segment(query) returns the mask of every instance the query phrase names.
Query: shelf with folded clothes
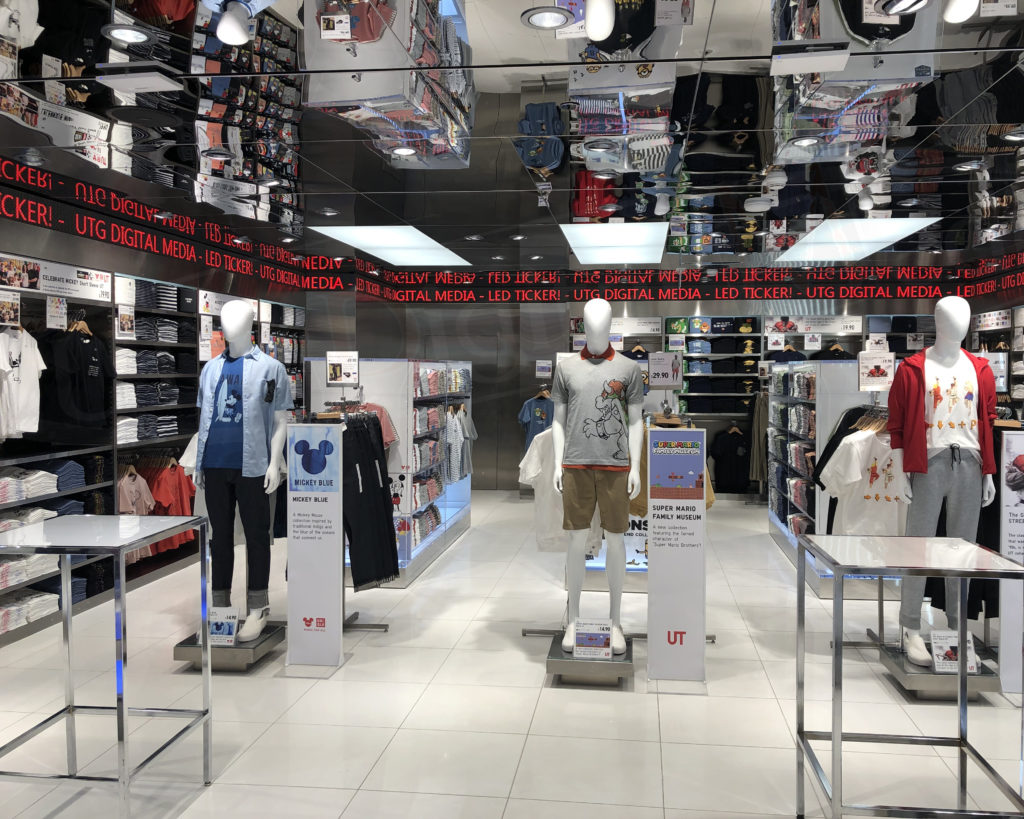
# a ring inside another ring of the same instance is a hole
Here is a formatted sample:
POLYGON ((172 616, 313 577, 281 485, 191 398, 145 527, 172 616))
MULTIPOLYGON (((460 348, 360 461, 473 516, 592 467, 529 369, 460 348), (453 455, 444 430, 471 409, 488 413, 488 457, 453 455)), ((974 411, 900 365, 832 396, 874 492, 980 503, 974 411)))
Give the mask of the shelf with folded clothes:
POLYGON ((131 340, 121 339, 116 339, 117 346, 146 347, 176 349, 194 349, 198 347, 198 343, 194 342, 172 342, 152 340, 143 340, 135 339, 131 340))
POLYGON ((170 446, 187 444, 191 439, 195 433, 191 432, 186 434, 180 434, 172 436, 156 437, 152 437, 135 441, 119 443, 116 444, 117 450, 132 449, 150 446, 170 446))
POLYGON ((113 486, 112 481, 104 481, 96 483, 90 484, 70 489, 21 499, 4 503, 0 503, 0 511, 4 511, 28 505, 38 504, 46 501, 104 489, 113 486))
POLYGON ((198 379, 198 373, 123 373, 116 374, 117 379, 149 380, 172 379, 198 379))
POLYGON ((416 433, 414 433, 413 438, 415 440, 422 438, 430 437, 439 433, 443 430, 443 427, 435 427, 435 428, 416 433))
MULTIPOLYGON (((48 579, 61 576, 58 568, 57 570, 44 572, 23 581, 0 587, 0 595, 19 590, 48 579)), ((95 556, 72 562, 71 570, 80 569, 97 562, 106 559, 107 556, 95 556)))
POLYGON ((135 312, 139 314, 162 316, 173 318, 188 318, 195 319, 196 315, 195 311, 183 311, 169 308, 145 307, 135 306, 135 312))
POLYGON ((723 337, 752 339, 760 339, 760 334, 750 333, 723 333, 710 332, 706 333, 680 333, 672 335, 680 335, 687 338, 713 339, 723 337))
POLYGON ((755 397, 757 392, 693 392, 678 391, 681 398, 689 397, 755 397))
MULTIPOLYGON (((51 450, 20 454, 13 454, 9 457, 0 458, 0 468, 28 464, 39 461, 48 461, 58 459, 72 459, 79 456, 103 454, 110 451, 109 443, 101 446, 94 446, 62 450, 51 450)), ((8 446, 18 439, 5 442, 8 446)))
POLYGON ((118 408, 115 414, 128 414, 161 411, 171 411, 196 410, 197 408, 195 401, 190 403, 162 404, 157 404, 133 407, 129 408, 118 408))
POLYGON ((697 359, 704 358, 712 359, 741 358, 747 359, 759 355, 758 351, 747 353, 714 353, 670 351, 675 352, 686 358, 693 358, 697 359))

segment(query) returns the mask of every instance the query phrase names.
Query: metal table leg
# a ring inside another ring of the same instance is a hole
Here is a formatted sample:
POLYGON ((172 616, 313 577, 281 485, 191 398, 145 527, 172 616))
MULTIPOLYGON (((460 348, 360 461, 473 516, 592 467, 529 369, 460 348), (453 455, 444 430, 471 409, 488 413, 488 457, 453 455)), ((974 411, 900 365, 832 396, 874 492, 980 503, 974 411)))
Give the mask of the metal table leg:
POLYGON ((800 540, 798 546, 797 579, 796 688, 797 760, 797 783, 796 816, 801 819, 805 816, 805 762, 802 740, 805 727, 804 701, 805 691, 805 651, 806 587, 805 583, 806 569, 806 548, 800 540))
POLYGON ((202 682, 203 708, 207 713, 203 728, 203 780, 205 785, 210 785, 212 781, 212 762, 211 661, 209 637, 209 625, 208 588, 210 556, 208 546, 208 524, 204 521, 199 528, 201 587, 200 595, 201 623, 202 682))
POLYGON ((77 776, 77 748, 74 706, 74 687, 72 633, 72 621, 73 613, 71 583, 70 555, 60 555, 59 560, 61 583, 62 630, 66 715, 65 719, 67 764, 69 776, 77 776))
POLYGON ((116 719, 117 727, 118 763, 119 816, 130 817, 130 772, 128 754, 128 740, 126 724, 125 683, 125 668, 127 664, 126 625, 126 596, 125 557, 123 552, 114 558, 115 650, 116 719))
POLYGON ((842 786, 843 700, 843 612, 844 578, 841 572, 835 572, 833 587, 833 678, 832 705, 832 739, 831 812, 833 819, 841 819, 843 812, 842 786))
POLYGON ((969 654, 967 638, 968 631, 967 606, 969 579, 961 576, 958 583, 959 611, 958 634, 958 689, 957 700, 959 749, 958 784, 958 810, 967 810, 967 768, 968 756, 967 733, 967 712, 968 702, 967 698, 968 664, 969 654))

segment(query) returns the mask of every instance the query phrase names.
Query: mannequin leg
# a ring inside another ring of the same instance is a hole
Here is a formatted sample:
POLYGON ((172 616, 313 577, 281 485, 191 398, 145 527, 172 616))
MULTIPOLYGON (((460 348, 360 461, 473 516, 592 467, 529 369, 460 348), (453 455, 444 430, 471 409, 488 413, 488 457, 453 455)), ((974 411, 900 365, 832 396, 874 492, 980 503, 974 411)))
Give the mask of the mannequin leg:
POLYGON ((238 633, 238 642, 246 642, 256 639, 262 632, 269 618, 269 597, 268 593, 270 564, 270 506, 269 497, 264 490, 262 477, 253 478, 239 477, 236 493, 246 541, 247 569, 247 617, 238 633))
POLYGON ((208 469, 203 471, 204 481, 204 490, 208 516, 211 524, 212 605, 218 607, 230 607, 231 590, 234 564, 234 527, 236 496, 232 473, 237 470, 221 469, 208 469))
MULTIPOLYGON (((953 465, 953 480, 946 502, 947 537, 960 538, 970 543, 977 543, 978 525, 980 516, 983 479, 980 462, 973 457, 964 455, 960 462, 953 465)), ((959 628, 959 583, 957 578, 947 578, 945 582, 945 608, 948 628, 955 629, 959 628)))
POLYGON ((575 634, 576 624, 579 614, 581 596, 586 569, 586 543, 589 530, 568 531, 569 543, 566 562, 566 570, 568 590, 568 610, 567 625, 562 644, 563 651, 572 652, 575 644, 575 634))
POLYGON ((606 533, 607 548, 606 553, 606 573, 609 587, 610 607, 610 618, 612 622, 612 648, 614 654, 623 654, 626 650, 626 642, 621 626, 621 606, 626 568, 626 552, 623 533, 606 533))

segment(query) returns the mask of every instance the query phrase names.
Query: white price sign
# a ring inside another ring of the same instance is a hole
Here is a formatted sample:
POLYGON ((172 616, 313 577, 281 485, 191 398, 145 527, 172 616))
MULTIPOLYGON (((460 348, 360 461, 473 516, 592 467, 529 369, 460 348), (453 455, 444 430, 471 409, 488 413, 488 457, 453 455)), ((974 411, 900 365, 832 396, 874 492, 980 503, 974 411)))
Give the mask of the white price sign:
POLYGON ((67 329, 68 324, 67 317, 67 299, 60 297, 55 297, 49 296, 46 301, 46 325, 47 329, 54 329, 63 330, 67 329))
POLYGON ((573 651, 573 657, 577 659, 601 659, 610 660, 612 656, 611 639, 612 623, 610 619, 599 620, 595 619, 576 619, 576 639, 573 651))
POLYGON ((553 372, 553 364, 551 360, 535 360, 535 377, 539 379, 550 379, 553 372))
POLYGON ((783 350, 785 346, 785 334, 781 333, 768 333, 766 337, 767 339, 767 350, 783 350))
POLYGON ((821 350, 822 344, 821 334, 814 333, 804 335, 804 342, 803 346, 805 351, 817 351, 821 350))
POLYGON ((656 352, 649 355, 650 373, 649 386, 653 389, 677 389, 682 387, 682 359, 680 354, 676 352, 656 352))
POLYGON ((327 373, 327 386, 357 386, 359 382, 359 355, 357 351, 328 351, 326 355, 327 373))
POLYGON ((686 337, 682 335, 668 335, 668 345, 669 351, 674 351, 685 352, 686 346, 686 337))
POLYGON ((884 391, 890 389, 894 381, 895 365, 895 355, 890 352, 869 352, 863 351, 858 353, 859 391, 884 391))

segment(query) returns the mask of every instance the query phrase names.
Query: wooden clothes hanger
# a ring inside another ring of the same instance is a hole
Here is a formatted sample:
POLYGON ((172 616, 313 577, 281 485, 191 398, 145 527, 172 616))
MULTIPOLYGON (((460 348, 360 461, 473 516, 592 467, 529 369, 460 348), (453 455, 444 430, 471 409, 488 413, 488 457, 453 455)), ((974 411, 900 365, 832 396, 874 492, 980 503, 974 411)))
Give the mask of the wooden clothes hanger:
POLYGON ((783 349, 783 351, 792 352, 796 352, 796 350, 794 346, 790 344, 786 344, 783 349))
POLYGON ((841 351, 845 352, 845 349, 841 343, 835 342, 830 346, 829 351, 841 351))

